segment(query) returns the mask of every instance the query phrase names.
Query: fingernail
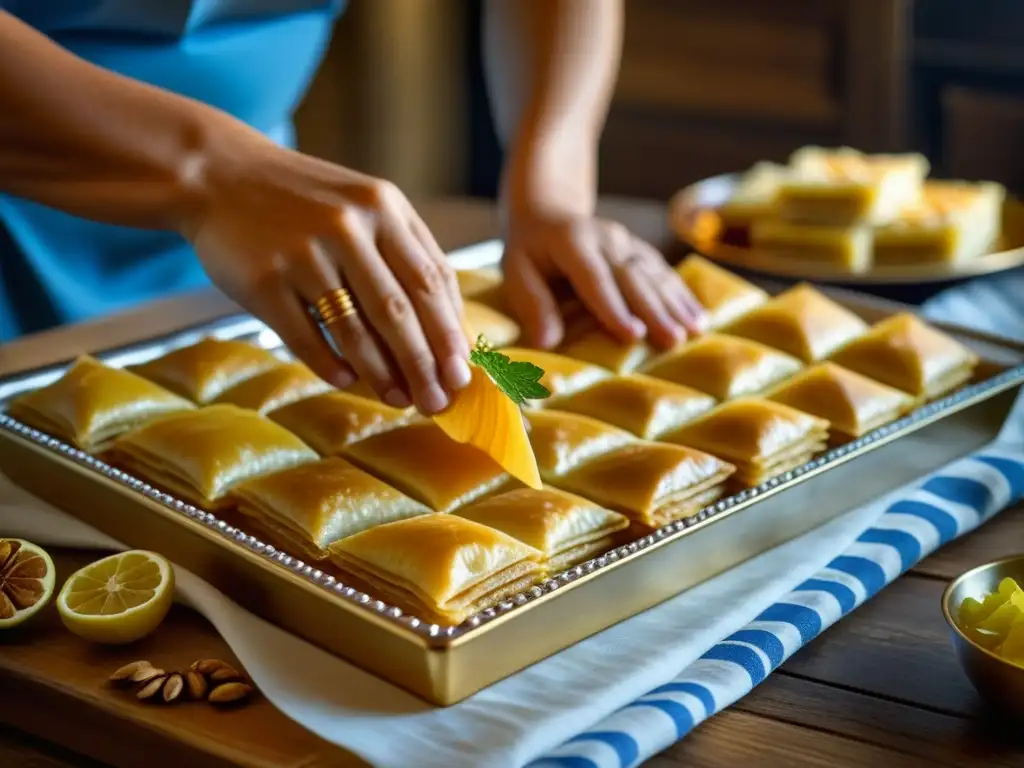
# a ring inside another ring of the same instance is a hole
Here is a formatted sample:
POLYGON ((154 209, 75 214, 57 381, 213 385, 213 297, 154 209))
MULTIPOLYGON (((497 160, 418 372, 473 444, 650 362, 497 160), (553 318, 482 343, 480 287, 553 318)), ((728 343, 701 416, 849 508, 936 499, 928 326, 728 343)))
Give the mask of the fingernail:
POLYGON ((443 366, 444 377, 449 386, 455 389, 462 389, 469 385, 472 375, 468 365, 464 358, 455 356, 447 359, 443 366))
POLYGON ((647 333, 647 329, 643 322, 637 318, 631 318, 629 325, 631 333, 638 339, 641 339, 645 337, 647 333))
POLYGON ((351 371, 343 369, 336 374, 334 378, 334 386, 340 389, 346 389, 354 384, 356 380, 356 375, 351 371))
POLYGON ((392 388, 385 393, 384 402, 394 408, 405 408, 410 406, 411 402, 404 392, 397 388, 392 388))
POLYGON ((423 394, 422 401, 422 407, 428 413, 436 413, 445 409, 449 403, 448 398, 444 391, 437 385, 430 385, 423 394))

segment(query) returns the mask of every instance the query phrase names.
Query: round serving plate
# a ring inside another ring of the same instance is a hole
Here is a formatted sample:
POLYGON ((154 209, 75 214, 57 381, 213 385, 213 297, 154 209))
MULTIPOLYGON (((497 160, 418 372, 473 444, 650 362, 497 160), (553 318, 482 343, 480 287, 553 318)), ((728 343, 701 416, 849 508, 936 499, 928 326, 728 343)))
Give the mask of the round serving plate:
POLYGON ((731 233, 725 233, 716 209, 730 198, 740 179, 740 174, 727 174, 706 179, 684 188, 671 199, 669 206, 670 224, 676 236, 704 255, 726 266, 789 280, 801 280, 848 285, 935 285, 959 282, 970 278, 998 273, 1024 265, 1024 203, 1007 197, 1003 213, 1003 233, 996 251, 959 264, 909 265, 890 265, 874 267, 865 272, 855 273, 834 265, 809 262, 787 262, 738 244, 729 242, 731 233))

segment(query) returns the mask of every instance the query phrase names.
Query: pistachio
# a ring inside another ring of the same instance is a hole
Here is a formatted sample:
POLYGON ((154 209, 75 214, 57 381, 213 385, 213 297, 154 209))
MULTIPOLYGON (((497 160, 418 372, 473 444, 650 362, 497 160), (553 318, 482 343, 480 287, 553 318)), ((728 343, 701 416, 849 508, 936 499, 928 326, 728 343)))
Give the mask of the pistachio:
POLYGON ((130 678, 132 683, 145 683, 155 678, 166 674, 164 670, 150 666, 138 669, 130 678))
POLYGON ((208 691, 208 685, 206 680, 201 674, 194 670, 190 670, 185 674, 185 679, 190 697, 195 700, 204 700, 208 691))
POLYGON ((150 662, 143 660, 133 662, 122 667, 117 670, 109 677, 109 682, 120 683, 139 682, 134 679, 135 675, 146 670, 152 669, 150 662))
POLYGON ((162 689, 162 695, 165 703, 171 703, 178 699, 184 691, 185 685, 183 676, 179 673, 173 673, 168 675, 162 689))
POLYGON ((240 702, 249 696, 253 690, 249 685, 239 682, 228 682, 215 687, 209 694, 208 701, 217 705, 225 705, 240 702))
POLYGON ((146 700, 152 698, 158 694, 162 689, 168 677, 164 673, 159 676, 155 677, 150 680, 137 691, 136 695, 139 700, 146 700))

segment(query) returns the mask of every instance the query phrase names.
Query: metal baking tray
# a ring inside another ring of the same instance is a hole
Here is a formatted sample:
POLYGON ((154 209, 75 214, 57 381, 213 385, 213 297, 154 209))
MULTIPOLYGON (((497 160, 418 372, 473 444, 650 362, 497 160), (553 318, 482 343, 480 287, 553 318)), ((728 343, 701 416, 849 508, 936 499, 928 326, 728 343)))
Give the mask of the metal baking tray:
MULTIPOLYGON (((448 706, 521 669, 857 507, 991 441, 999 433, 1024 379, 1024 346, 951 327, 936 324, 976 350, 983 359, 978 382, 761 485, 717 502, 692 517, 674 523, 549 579, 455 627, 430 624, 344 584, 331 575, 259 540, 231 523, 181 501, 85 453, 22 424, 3 413, 4 403, 19 393, 48 384, 62 374, 68 362, 0 379, 0 469, 29 491, 130 546, 159 551, 264 618, 433 703, 448 706)), ((251 340, 270 349, 280 346, 278 337, 250 316, 234 317, 95 355, 112 365, 132 365, 208 335, 251 340)), ((872 323, 889 313, 872 301, 844 293, 838 299, 872 323)), ((456 265, 465 268, 487 265, 464 261, 456 265)))

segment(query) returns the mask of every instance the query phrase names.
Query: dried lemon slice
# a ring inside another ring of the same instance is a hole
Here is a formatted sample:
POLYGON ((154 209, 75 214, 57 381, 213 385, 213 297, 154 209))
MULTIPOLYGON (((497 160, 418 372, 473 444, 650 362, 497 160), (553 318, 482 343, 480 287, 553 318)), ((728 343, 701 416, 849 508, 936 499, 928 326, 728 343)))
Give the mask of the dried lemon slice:
POLYGON ((173 569, 167 560, 152 552, 135 550, 116 554, 95 562, 81 569, 67 579, 57 599, 58 611, 65 626, 76 635, 94 642, 106 644, 119 644, 133 642, 151 633, 164 619, 173 601, 174 585, 173 569))
POLYGON ((55 574, 53 562, 47 553, 35 544, 19 539, 0 539, 0 630, 21 624, 44 607, 53 594, 55 574))

